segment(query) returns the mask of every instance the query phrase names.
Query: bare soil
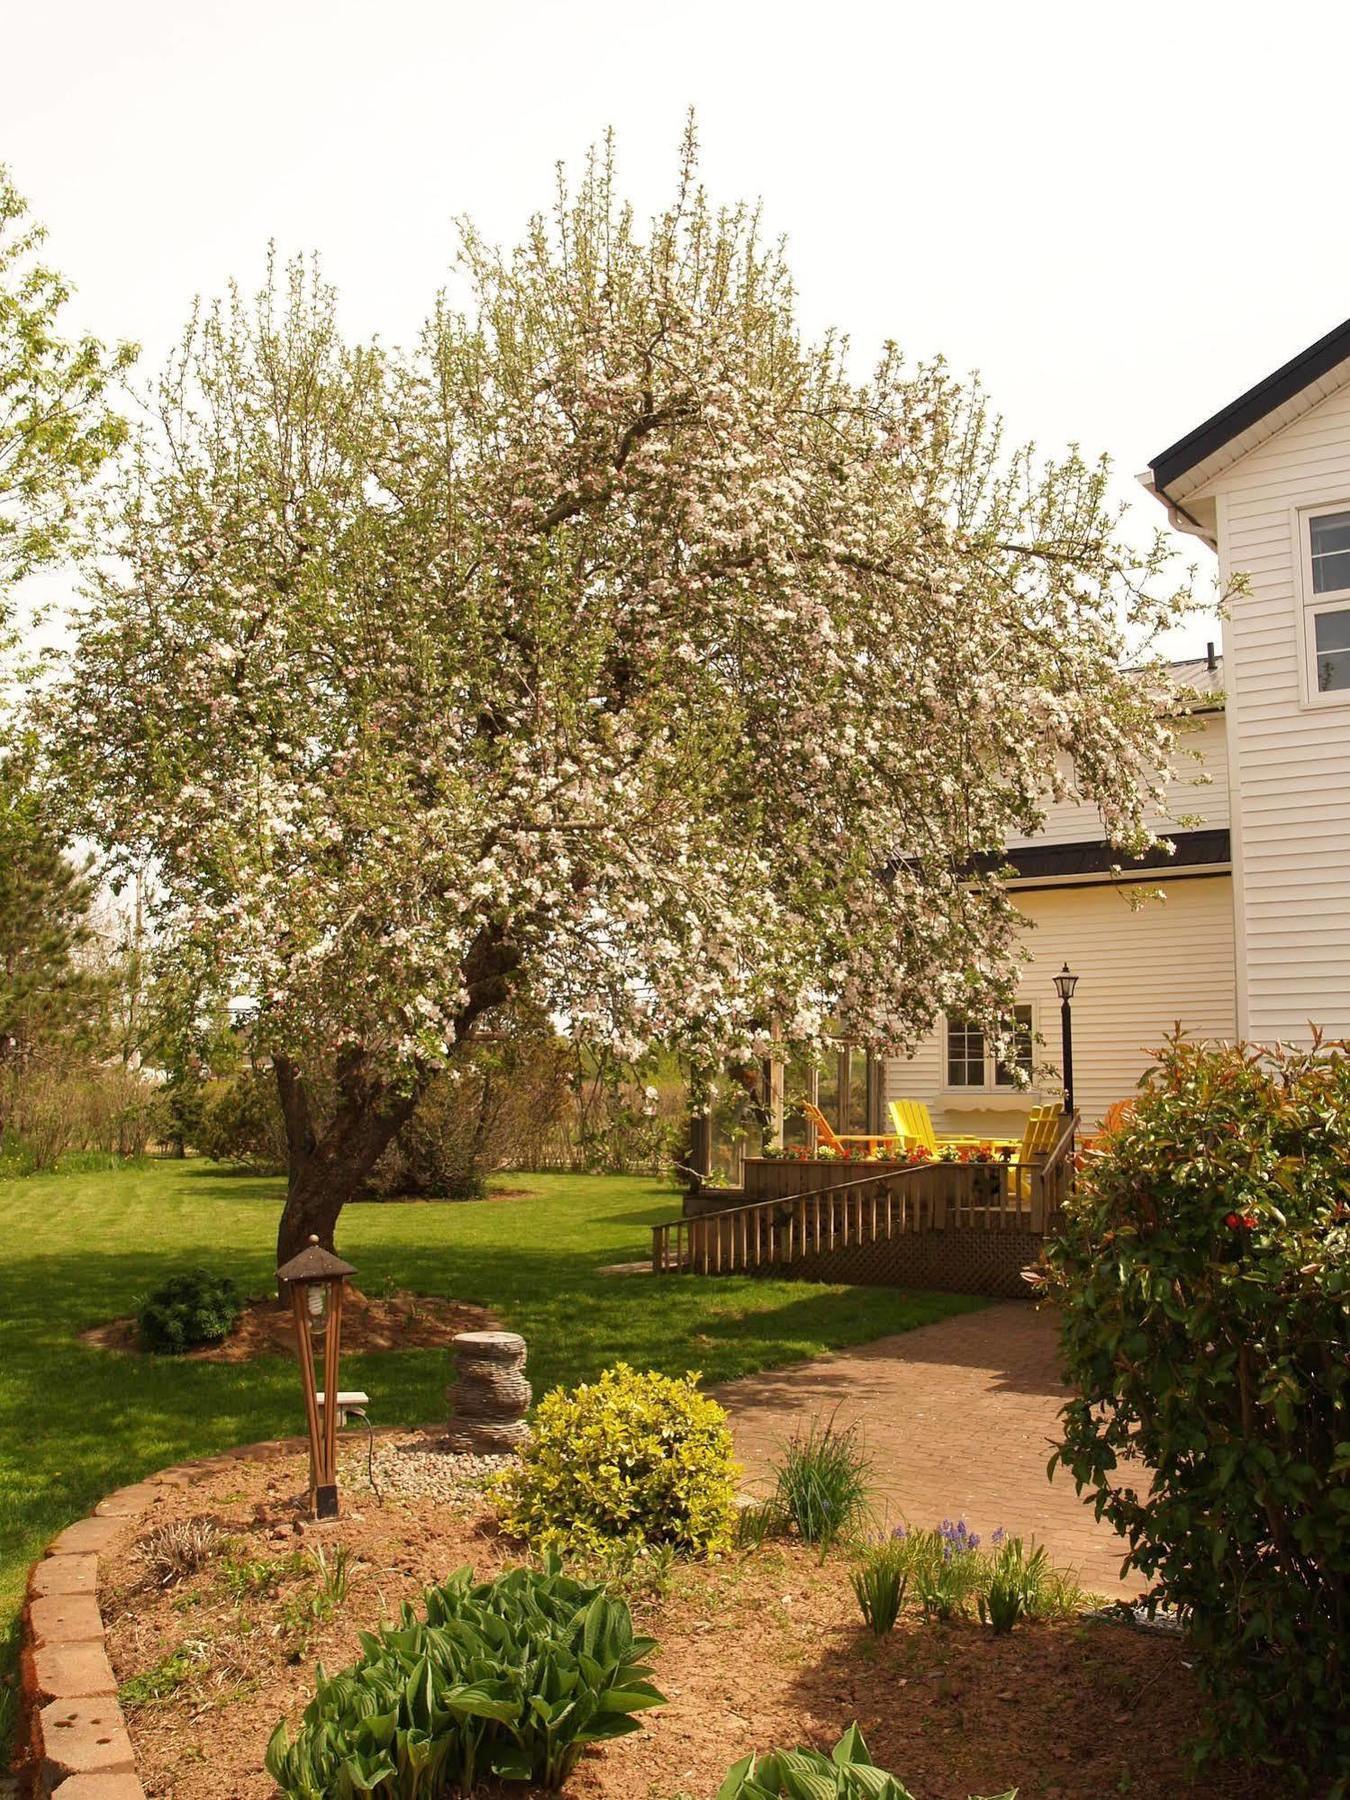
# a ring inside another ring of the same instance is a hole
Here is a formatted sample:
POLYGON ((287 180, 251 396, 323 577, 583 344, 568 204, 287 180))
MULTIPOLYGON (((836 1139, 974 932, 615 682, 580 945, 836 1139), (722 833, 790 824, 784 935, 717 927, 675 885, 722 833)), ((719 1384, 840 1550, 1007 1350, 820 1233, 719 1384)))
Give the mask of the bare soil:
MULTIPOLYGON (((490 1312, 476 1305, 417 1295, 403 1289, 374 1298, 349 1285, 343 1297, 342 1342, 344 1351, 364 1353, 447 1346, 459 1332, 496 1329, 498 1322, 490 1312)), ((290 1305, 271 1296, 248 1300, 237 1326, 223 1342, 184 1352, 184 1360, 236 1363, 262 1356, 296 1356, 295 1332, 290 1305)), ((145 1355, 135 1317, 122 1317, 80 1333, 81 1341, 105 1349, 145 1355)))
MULTIPOLYGON (((919 1800, 962 1800, 1018 1787, 1022 1800, 1178 1799, 1275 1800, 1286 1791, 1277 1777, 1229 1767, 1193 1775, 1185 1744, 1198 1725, 1199 1701, 1183 1642, 1083 1620, 1021 1628, 999 1639, 976 1623, 930 1624, 907 1612, 891 1636, 875 1640, 859 1623, 843 1553, 822 1560, 799 1546, 772 1545, 707 1564, 683 1566, 666 1598, 634 1602, 640 1628, 659 1639, 655 1677, 669 1704, 644 1716, 642 1732, 587 1753, 566 1790, 573 1800, 710 1800, 730 1763, 750 1749, 806 1743, 828 1748, 856 1718, 878 1763, 895 1771, 919 1800)), ((319 1528, 302 1513, 303 1459, 238 1464, 164 1495, 104 1565, 108 1648, 120 1683, 140 1681, 123 1699, 147 1794, 182 1800, 264 1800, 275 1792, 261 1765, 266 1741, 282 1714, 294 1725, 312 1690, 314 1662, 337 1669, 358 1654, 357 1633, 466 1562, 484 1578, 520 1557, 520 1548, 499 1534, 482 1490, 462 1487, 436 1499, 388 1492, 380 1504, 364 1484, 364 1457, 351 1451, 344 1467, 343 1518, 319 1528), (197 1572, 168 1589, 156 1588, 136 1547, 163 1521, 212 1518, 230 1537, 197 1572), (313 1552, 343 1544, 356 1560, 346 1601, 325 1618, 313 1552)), ((407 1447, 409 1468, 423 1468, 431 1436, 407 1447)))

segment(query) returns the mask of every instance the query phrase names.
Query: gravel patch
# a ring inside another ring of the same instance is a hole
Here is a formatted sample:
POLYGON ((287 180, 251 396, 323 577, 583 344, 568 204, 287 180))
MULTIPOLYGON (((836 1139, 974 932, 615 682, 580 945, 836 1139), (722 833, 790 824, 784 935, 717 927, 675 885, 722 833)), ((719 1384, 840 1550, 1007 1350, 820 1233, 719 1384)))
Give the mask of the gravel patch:
POLYGON ((351 1488, 374 1486, 379 1495, 439 1500, 450 1502, 480 1495, 495 1475, 520 1461, 512 1454, 474 1454, 451 1451, 446 1443, 420 1435, 402 1439, 377 1439, 373 1450, 352 1448, 341 1462, 341 1480, 351 1488))

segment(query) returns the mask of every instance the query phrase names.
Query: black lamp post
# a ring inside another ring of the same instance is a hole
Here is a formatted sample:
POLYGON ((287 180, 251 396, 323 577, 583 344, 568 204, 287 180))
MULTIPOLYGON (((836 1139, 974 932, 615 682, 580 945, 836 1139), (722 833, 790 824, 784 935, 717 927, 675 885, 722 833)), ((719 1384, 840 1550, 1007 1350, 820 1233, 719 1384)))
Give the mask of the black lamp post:
POLYGON ((1054 977, 1054 984, 1061 1001, 1062 1066, 1064 1094, 1064 1113, 1071 1117, 1074 1111, 1071 1002, 1079 977, 1070 972, 1067 961, 1059 974, 1054 977))

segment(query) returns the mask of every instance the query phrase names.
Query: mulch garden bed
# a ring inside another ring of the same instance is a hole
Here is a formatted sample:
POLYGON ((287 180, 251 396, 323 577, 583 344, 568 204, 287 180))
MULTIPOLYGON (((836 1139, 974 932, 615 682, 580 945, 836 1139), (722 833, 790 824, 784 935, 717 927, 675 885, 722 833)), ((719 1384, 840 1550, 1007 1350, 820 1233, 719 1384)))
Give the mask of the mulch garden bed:
MULTIPOLYGON (((496 1329, 498 1322, 490 1312, 479 1306, 419 1295, 403 1290, 372 1298, 349 1283, 343 1295, 342 1344, 344 1352, 359 1353, 446 1347, 459 1332, 496 1329)), ((223 1342, 183 1352, 183 1360, 238 1363, 262 1356, 296 1356, 295 1332, 290 1304, 271 1297, 249 1299, 235 1328, 223 1342)), ((135 1317, 122 1317, 80 1333, 81 1341, 106 1349, 145 1355, 135 1317)))
MULTIPOLYGON (((894 1633, 878 1641, 861 1627, 844 1557, 773 1543, 710 1563, 682 1565, 667 1596, 633 1600, 639 1627, 657 1638, 656 1679, 670 1704, 643 1715, 641 1732, 587 1754, 565 1791, 576 1800, 710 1800, 730 1763, 750 1749, 806 1743, 827 1747, 857 1718, 877 1762, 895 1771, 919 1800, 963 1800, 1012 1788, 1051 1800, 1172 1800, 1189 1792, 1210 1800, 1271 1800, 1283 1791, 1277 1778, 1230 1768, 1193 1775, 1185 1743, 1196 1727, 1200 1704, 1182 1639, 1084 1620, 1026 1627, 999 1639, 976 1623, 929 1624, 907 1612, 894 1633)), ((334 1670, 357 1655, 356 1633, 466 1562, 484 1579, 521 1557, 520 1547, 499 1534, 484 1488, 492 1462, 449 1455, 435 1434, 380 1441, 373 1454, 379 1501, 366 1483, 366 1448, 345 1450, 342 1519, 316 1527, 301 1510, 307 1468, 301 1456, 230 1466, 182 1490, 166 1490, 102 1566, 107 1641, 147 1794, 182 1800, 264 1800, 275 1792, 261 1765, 266 1742, 280 1715, 295 1723, 312 1690, 315 1660, 334 1670), (144 1543, 166 1522, 203 1519, 225 1533, 199 1570, 161 1586, 144 1560, 144 1543), (351 1557, 345 1601, 325 1604, 322 1564, 333 1570, 339 1544, 351 1557)))

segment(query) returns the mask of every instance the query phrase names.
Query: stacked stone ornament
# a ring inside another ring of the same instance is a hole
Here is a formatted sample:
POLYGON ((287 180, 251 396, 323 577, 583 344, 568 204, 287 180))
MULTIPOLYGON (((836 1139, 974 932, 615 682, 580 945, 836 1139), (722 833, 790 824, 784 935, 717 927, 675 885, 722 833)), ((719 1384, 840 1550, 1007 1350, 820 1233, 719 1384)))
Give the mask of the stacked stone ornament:
POLYGON ((447 1391, 450 1408, 448 1447, 454 1452, 481 1455, 517 1452, 529 1438, 525 1416, 533 1394, 524 1370, 527 1343, 519 1335, 498 1330, 457 1333, 452 1342, 454 1381, 447 1391))

